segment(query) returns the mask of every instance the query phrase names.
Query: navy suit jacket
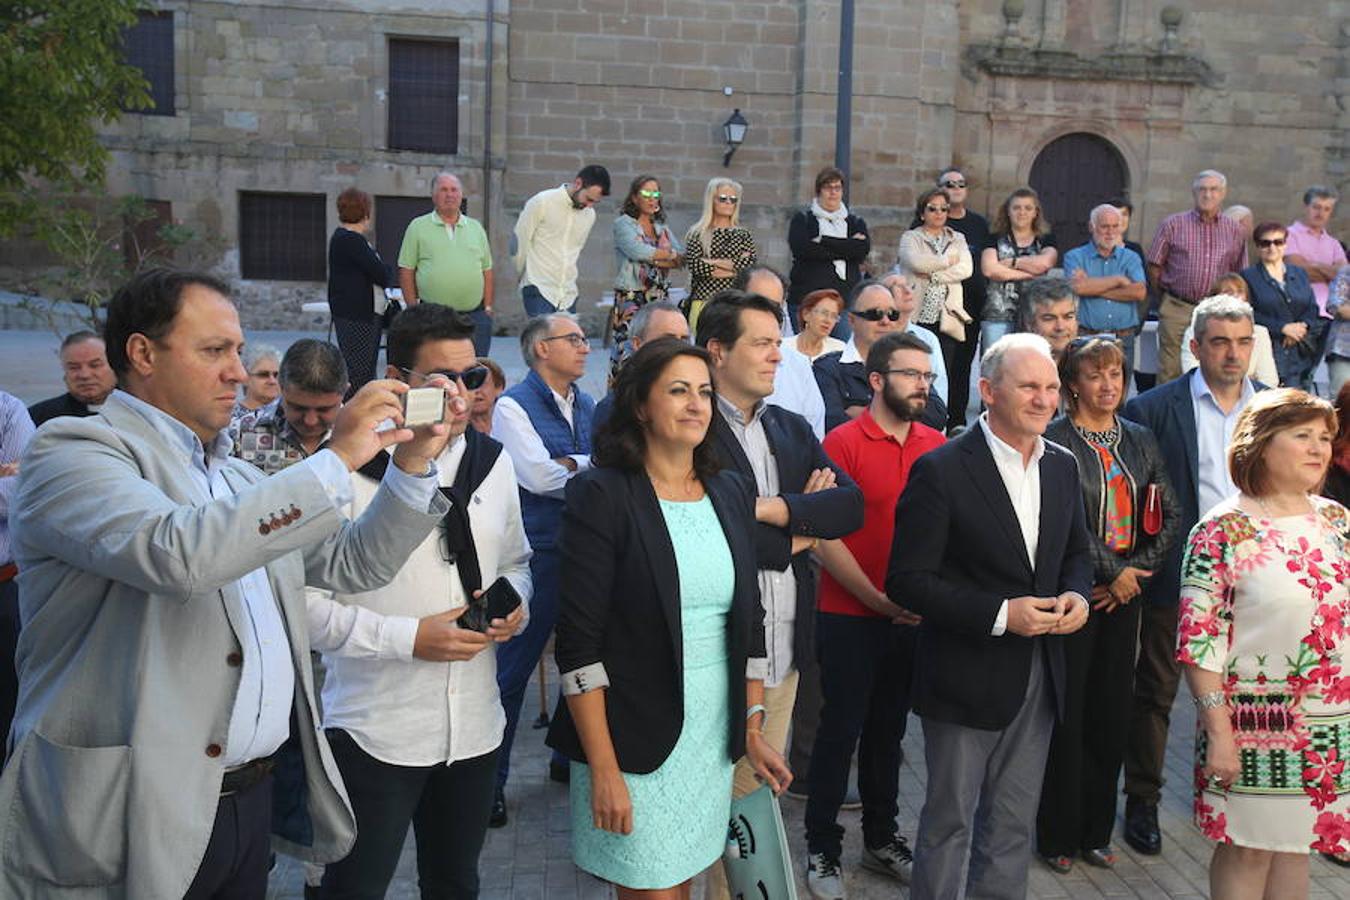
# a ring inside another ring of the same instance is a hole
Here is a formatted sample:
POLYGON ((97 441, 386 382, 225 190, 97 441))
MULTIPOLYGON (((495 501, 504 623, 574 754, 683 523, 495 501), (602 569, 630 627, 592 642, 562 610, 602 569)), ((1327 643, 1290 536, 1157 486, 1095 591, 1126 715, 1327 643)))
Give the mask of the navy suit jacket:
POLYGON ((1004 600, 1022 596, 1053 597, 1070 590, 1090 598, 1093 566, 1076 461, 1071 452, 1048 441, 1040 465, 1041 509, 1035 565, 1028 559, 1019 522, 983 432, 978 425, 916 460, 896 509, 896 528, 885 590, 891 600, 921 615, 914 678, 914 710, 921 716, 983 730, 1006 729, 1022 706, 1032 666, 1044 652, 1059 712, 1063 716, 1066 678, 1063 636, 1022 637, 1009 631, 995 638, 991 633, 1004 600))

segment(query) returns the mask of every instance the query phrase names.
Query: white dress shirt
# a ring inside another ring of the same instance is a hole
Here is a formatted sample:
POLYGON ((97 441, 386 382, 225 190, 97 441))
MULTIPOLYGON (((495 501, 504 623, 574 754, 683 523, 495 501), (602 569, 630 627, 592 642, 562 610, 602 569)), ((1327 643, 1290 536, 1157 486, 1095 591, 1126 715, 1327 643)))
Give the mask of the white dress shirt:
POLYGON ((809 358, 796 349, 790 341, 785 340, 781 347, 782 360, 776 374, 773 393, 767 398, 767 402, 803 416, 810 424, 818 440, 823 440, 825 427, 825 404, 809 358))
MULTIPOLYGON (((1038 436, 1030 461, 1024 462, 1022 453, 996 436, 988 425, 988 415, 984 412, 978 420, 1017 518, 1028 560, 1034 573, 1039 534, 1041 505, 1040 462, 1044 455, 1045 445, 1043 438, 1038 436)), ((1008 612, 1008 600, 1004 599, 991 632, 995 636, 1001 636, 1006 632, 1008 612)))
MULTIPOLYGON (((567 482, 574 474, 590 469, 590 456, 586 454, 569 454, 577 467, 575 473, 554 461, 524 409, 512 397, 502 396, 497 402, 493 414, 492 437, 501 442, 512 458, 520 487, 533 493, 562 499, 567 482)), ((575 399, 575 389, 570 389, 566 398, 552 390, 552 396, 569 426, 574 426, 573 412, 575 399)))
MULTIPOLYGON (((324 727, 345 729, 365 753, 388 764, 413 767, 446 764, 481 756, 500 745, 505 724, 496 678, 496 644, 492 644, 467 661, 433 662, 412 658, 419 618, 464 606, 467 600, 456 566, 445 563, 439 527, 418 546, 392 581, 383 588, 359 594, 338 594, 328 604, 311 596, 309 621, 312 646, 324 653, 327 672, 323 689, 324 727)), ((484 588, 505 575, 527 606, 533 592, 528 566, 531 553, 524 531, 511 456, 502 451, 488 475, 471 496, 468 512, 484 588)), ((439 485, 452 486, 467 445, 461 437, 438 459, 439 485)), ((376 485, 364 477, 352 476, 353 514, 359 513, 374 497, 376 485)))
POLYGON ((1191 394, 1198 441, 1198 466, 1197 491, 1198 509, 1202 519, 1219 503, 1239 492, 1232 479, 1227 460, 1227 449, 1231 441, 1238 419, 1256 393, 1250 378, 1244 378, 1240 397, 1228 414, 1222 411, 1202 373, 1198 371, 1191 377, 1191 394))
POLYGON ((566 185, 537 193, 526 202, 514 229, 515 250, 513 261, 521 275, 520 286, 535 286, 549 302, 560 309, 568 309, 574 305, 577 295, 577 260, 597 217, 593 207, 579 210, 574 207, 566 185))

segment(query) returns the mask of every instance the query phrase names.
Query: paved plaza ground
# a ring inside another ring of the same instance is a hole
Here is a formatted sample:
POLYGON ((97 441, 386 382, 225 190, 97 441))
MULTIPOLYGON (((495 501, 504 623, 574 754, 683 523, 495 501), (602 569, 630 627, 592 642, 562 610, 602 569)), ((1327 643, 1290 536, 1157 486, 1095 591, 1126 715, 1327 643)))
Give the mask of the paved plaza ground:
MULTIPOLYGON (((511 820, 506 828, 490 831, 481 864, 484 900, 577 900, 613 896, 609 886, 578 870, 570 860, 568 788, 548 780, 543 731, 527 727, 539 710, 540 690, 532 683, 512 761, 512 779, 507 792, 511 820)), ((1160 814, 1165 850, 1159 857, 1139 856, 1117 839, 1120 862, 1112 872, 1079 865, 1068 876, 1057 876, 1036 861, 1031 866, 1030 896, 1036 898, 1074 898, 1124 897, 1197 899, 1207 896, 1207 868, 1211 845, 1192 825, 1190 813, 1191 754, 1194 718, 1183 688, 1171 729, 1167 761, 1168 782, 1160 814)), ((30 403, 61 392, 56 336, 38 331, 0 331, 0 387, 30 403)), ((908 893, 894 883, 860 869, 860 813, 844 812, 840 820, 847 830, 843 860, 850 898, 896 898, 908 893)), ((912 840, 923 798, 925 770, 919 721, 911 717, 901 774, 900 829, 912 840)), ((1350 872, 1313 857, 1312 898, 1350 898, 1350 872)), ((803 803, 786 798, 781 802, 802 899, 808 898, 801 876, 803 854, 803 803)), ((268 900, 301 900, 303 877, 299 864, 281 857, 273 878, 268 900)), ((411 834, 389 895, 392 900, 411 900, 418 896, 411 834)), ((492 356, 504 365, 512 384, 525 374, 516 338, 496 337, 492 356)), ((589 361, 584 387, 598 396, 603 390, 607 353, 596 344, 589 361)), ((269 343, 283 350, 293 339, 322 333, 250 332, 248 341, 269 343)), ((547 692, 551 706, 556 689, 556 670, 550 669, 547 692)), ((696 884, 694 897, 703 897, 702 882, 696 884)))

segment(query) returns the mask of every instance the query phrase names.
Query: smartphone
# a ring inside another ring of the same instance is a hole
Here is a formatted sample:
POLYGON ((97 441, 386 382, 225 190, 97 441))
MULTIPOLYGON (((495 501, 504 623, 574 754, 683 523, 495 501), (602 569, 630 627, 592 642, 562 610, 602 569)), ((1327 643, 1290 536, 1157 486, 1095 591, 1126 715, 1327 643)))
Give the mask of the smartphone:
POLYGON ((445 390, 440 387, 425 387, 421 388, 412 388, 403 394, 403 407, 404 427, 412 428, 443 423, 445 419, 445 390))
POLYGON ((485 633, 492 620, 506 617, 522 604, 520 596, 509 581, 502 575, 477 598, 470 602, 468 610, 457 620, 460 627, 485 633))

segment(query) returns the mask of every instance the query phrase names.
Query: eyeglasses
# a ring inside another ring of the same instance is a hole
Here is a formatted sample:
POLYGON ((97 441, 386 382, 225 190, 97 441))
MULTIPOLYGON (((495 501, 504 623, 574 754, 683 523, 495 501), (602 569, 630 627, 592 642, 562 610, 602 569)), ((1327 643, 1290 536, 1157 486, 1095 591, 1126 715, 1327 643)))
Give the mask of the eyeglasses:
POLYGON ((944 188, 953 189, 961 189, 966 187, 966 182, 963 180, 957 181, 949 180, 940 182, 939 186, 944 188))
POLYGON ((588 345, 588 340, 583 334, 575 333, 568 333, 566 334, 556 335, 541 339, 546 342, 561 340, 568 341, 572 347, 579 349, 588 345))
POLYGON ((1286 243, 1286 239, 1260 239, 1255 242, 1258 247, 1262 248, 1266 248, 1284 246, 1286 243))
POLYGON ((884 319, 888 319, 893 322, 898 321, 902 314, 896 309, 871 308, 866 310, 852 310, 851 314, 868 321, 873 322, 878 322, 884 319))
POLYGON ((945 206, 937 206, 929 204, 925 206, 925 210, 930 213, 943 213, 945 214, 949 212, 949 207, 945 206))
POLYGON ((639 190, 638 193, 640 197, 647 199, 660 199, 662 195, 661 190, 639 190))
POLYGON ((738 203, 739 197, 732 195, 717 195, 715 199, 719 202, 735 204, 738 203))
POLYGON ((885 375, 896 374, 911 380, 921 380, 925 385, 930 386, 934 384, 937 377, 936 373, 929 371, 923 371, 911 368, 906 368, 902 369, 889 369, 881 370, 881 374, 885 375))
POLYGON ((400 367, 400 371, 409 376, 415 376, 425 381, 436 375, 441 375, 451 382, 460 381, 467 390, 475 390, 483 386, 489 374, 488 367, 481 365, 475 365, 461 371, 442 369, 434 370, 427 373, 422 373, 411 369, 400 367))
POLYGON ((279 378, 279 370, 263 370, 249 373, 250 377, 264 379, 279 378))

